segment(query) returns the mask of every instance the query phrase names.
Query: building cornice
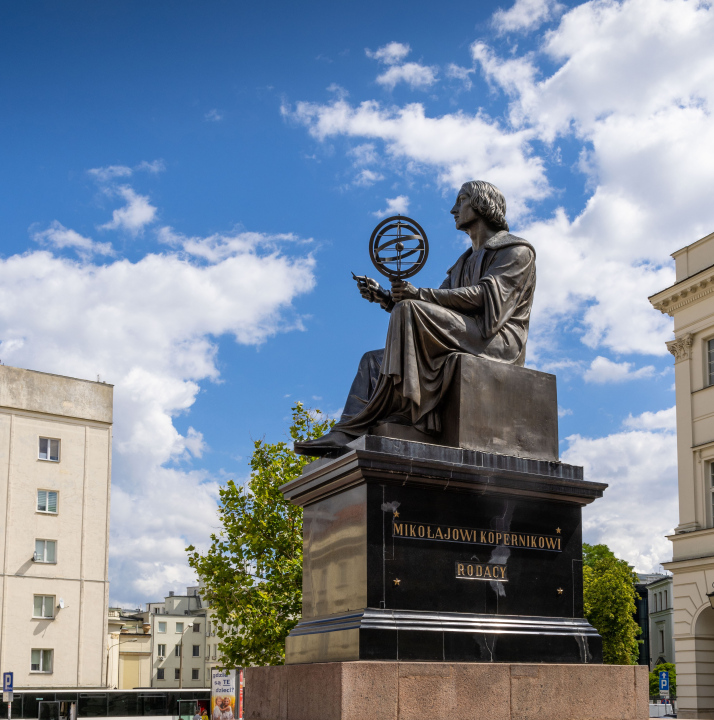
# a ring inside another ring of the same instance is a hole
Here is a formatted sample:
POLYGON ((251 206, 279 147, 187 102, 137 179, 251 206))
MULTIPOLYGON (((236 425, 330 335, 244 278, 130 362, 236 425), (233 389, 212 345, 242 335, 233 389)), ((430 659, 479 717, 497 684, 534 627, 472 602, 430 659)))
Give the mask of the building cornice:
POLYGON ((703 270, 689 278, 685 279, 654 295, 649 297, 650 301, 654 308, 672 317, 676 311, 688 305, 698 301, 714 292, 714 266, 703 270))

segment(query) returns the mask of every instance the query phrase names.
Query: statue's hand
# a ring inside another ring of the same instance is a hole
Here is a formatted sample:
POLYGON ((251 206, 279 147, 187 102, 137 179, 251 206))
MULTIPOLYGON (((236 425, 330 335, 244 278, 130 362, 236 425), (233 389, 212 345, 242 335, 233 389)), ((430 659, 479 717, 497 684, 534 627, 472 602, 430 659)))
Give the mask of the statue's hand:
POLYGON ((389 301, 389 292, 383 288, 373 279, 363 276, 353 276, 358 284, 358 289, 362 297, 370 302, 377 302, 381 304, 389 301))
POLYGON ((391 296, 395 303, 403 300, 412 299, 419 299, 419 291, 410 283, 406 281, 392 281, 392 287, 391 296))

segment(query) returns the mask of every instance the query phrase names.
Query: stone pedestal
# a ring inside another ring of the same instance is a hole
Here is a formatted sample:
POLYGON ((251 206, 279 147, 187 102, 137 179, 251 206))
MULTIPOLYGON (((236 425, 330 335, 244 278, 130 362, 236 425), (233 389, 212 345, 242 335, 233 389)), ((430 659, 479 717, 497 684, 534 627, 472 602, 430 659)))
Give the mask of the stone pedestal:
POLYGON ((306 467, 301 477, 283 487, 286 498, 304 507, 303 616, 286 640, 286 663, 374 660, 601 663, 601 638, 582 616, 581 506, 602 495, 605 485, 583 481, 582 468, 551 461, 533 460, 366 435, 352 443, 350 452, 336 459, 320 459, 306 467))
POLYGON ((246 720, 643 720, 648 717, 648 669, 642 666, 527 664, 358 662, 347 662, 256 668, 247 669, 244 706, 246 720))

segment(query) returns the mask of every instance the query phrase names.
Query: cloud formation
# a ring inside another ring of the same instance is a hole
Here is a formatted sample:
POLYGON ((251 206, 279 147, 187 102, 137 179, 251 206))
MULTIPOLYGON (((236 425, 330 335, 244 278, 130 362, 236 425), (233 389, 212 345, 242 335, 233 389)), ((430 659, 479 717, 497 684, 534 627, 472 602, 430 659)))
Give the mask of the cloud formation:
POLYGON ((109 256, 114 255, 114 251, 110 242, 100 243, 83 236, 75 231, 64 227, 59 221, 54 220, 46 230, 34 230, 31 234, 33 240, 43 245, 50 245, 58 249, 74 249, 81 257, 88 257, 95 254, 109 256))
POLYGON ((584 374, 584 378, 586 382, 599 384, 612 383, 619 383, 631 380, 649 378, 653 376, 655 372, 654 366, 650 365, 634 370, 634 363, 624 362, 617 363, 602 356, 597 356, 592 362, 584 374))
POLYGON ((190 238, 165 227, 166 252, 149 254, 134 262, 119 257, 100 266, 88 258, 97 244, 56 222, 39 237, 56 251, 37 250, 0 259, 0 355, 6 364, 90 379, 100 378, 115 385, 115 408, 111 542, 112 602, 133 603, 195 580, 183 552, 188 543, 204 544, 215 526, 218 482, 204 471, 192 469, 191 461, 207 450, 199 428, 180 434, 173 419, 193 407, 202 382, 219 380, 216 339, 230 334, 241 344, 258 345, 280 332, 300 327, 300 319, 293 310, 293 301, 314 287, 314 260, 292 234, 233 233, 190 238), (59 249, 80 248, 86 255, 78 261, 62 256, 59 249))
POLYGON ((405 195, 400 195, 394 198, 386 198, 387 206, 385 209, 377 211, 373 213, 376 217, 384 217, 394 215, 404 215, 408 212, 409 206, 409 198, 405 195))

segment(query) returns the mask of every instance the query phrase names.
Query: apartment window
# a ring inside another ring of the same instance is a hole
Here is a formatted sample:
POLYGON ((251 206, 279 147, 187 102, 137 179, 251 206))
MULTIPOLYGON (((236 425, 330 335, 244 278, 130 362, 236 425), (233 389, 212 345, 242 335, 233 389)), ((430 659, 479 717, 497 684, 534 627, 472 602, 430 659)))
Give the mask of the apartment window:
POLYGON ((175 668, 174 674, 175 678, 175 680, 180 680, 180 668, 175 668))
POLYGON ((158 644, 158 656, 161 657, 165 657, 166 655, 166 645, 164 644, 158 644))
POLYGON ((34 595, 33 618, 54 618, 55 597, 54 596, 34 595))
POLYGON ((192 628, 193 628, 193 632, 197 633, 200 632, 200 622, 194 622, 192 628))
POLYGON ((707 342, 707 359, 708 381, 708 385, 714 385, 714 339, 712 339, 707 342))
POLYGON ((199 669, 197 668, 193 668, 192 671, 192 680, 199 680, 199 669))
POLYGON ((211 629, 211 624, 208 620, 206 626, 206 631, 207 635, 210 635, 211 629))
POLYGON ((664 609, 667 609, 668 607, 668 597, 667 590, 665 590, 664 593, 664 609))
POLYGON ((200 655, 200 646, 198 645, 193 645, 193 654, 192 652, 193 657, 199 657, 200 655))
POLYGON ((50 673, 52 672, 53 660, 53 649, 31 649, 31 672, 50 673))
POLYGON ((158 633, 166 633, 167 629, 167 624, 164 620, 164 622, 158 622, 158 633))
POLYGON ((664 647, 664 630, 660 629, 659 631, 660 649, 660 653, 663 653, 665 648, 664 647))
POLYGON ((60 440, 47 438, 39 438, 39 459, 57 462, 59 461, 60 440))
POLYGON ((58 494, 56 491, 38 490, 37 495, 37 511, 45 513, 57 514, 58 510, 58 494))
POLYGON ((157 671, 157 680, 164 680, 165 678, 165 672, 164 668, 158 668, 157 671))
POLYGON ((176 633, 183 633, 184 629, 184 623, 182 622, 176 622, 176 633))
POLYGON ((175 655, 176 657, 180 657, 181 652, 180 651, 181 646, 178 643, 175 647, 175 655))
POLYGON ((44 563, 56 563, 56 541, 52 540, 37 539, 35 542, 35 548, 34 561, 44 563))

